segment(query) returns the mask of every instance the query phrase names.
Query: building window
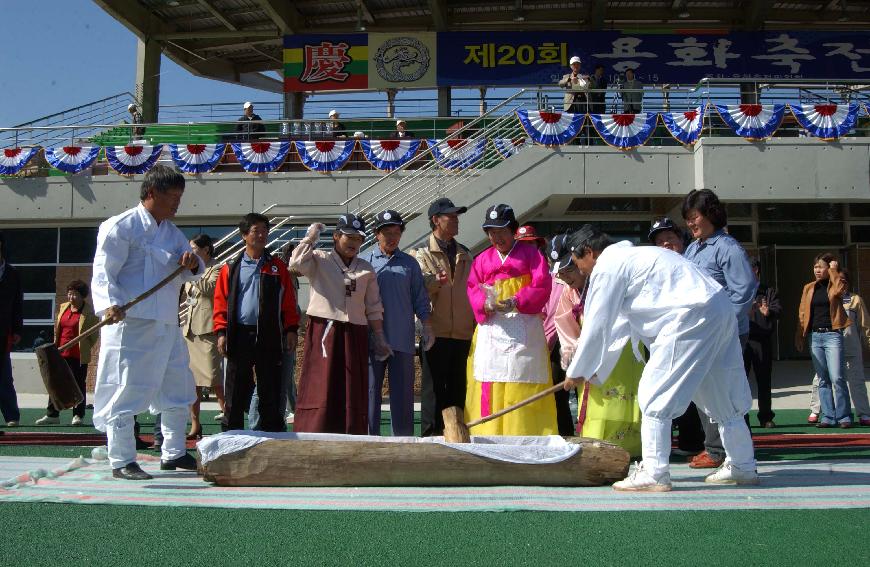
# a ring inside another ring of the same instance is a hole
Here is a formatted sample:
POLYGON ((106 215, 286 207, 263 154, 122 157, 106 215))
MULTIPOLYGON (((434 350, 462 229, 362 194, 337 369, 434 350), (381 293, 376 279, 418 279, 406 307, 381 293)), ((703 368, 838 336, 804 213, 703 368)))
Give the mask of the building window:
POLYGON ((566 214, 571 215, 590 213, 647 213, 651 211, 651 198, 625 198, 609 197, 607 198, 577 198, 573 199, 566 210, 566 214))
POLYGON ((58 229, 54 228, 38 229, 5 229, 4 234, 10 263, 14 265, 27 264, 37 264, 56 263, 57 259, 58 229))
POLYGON ((729 234, 739 242, 745 244, 750 244, 755 242, 753 231, 753 226, 750 224, 729 223, 727 228, 729 234))
POLYGON ((92 264, 95 253, 98 229, 95 227, 91 228, 60 228, 59 256, 59 263, 64 264, 92 264))
POLYGON ((841 246, 845 244, 844 224, 840 222, 794 222, 758 222, 758 245, 769 245, 822 246, 841 246))

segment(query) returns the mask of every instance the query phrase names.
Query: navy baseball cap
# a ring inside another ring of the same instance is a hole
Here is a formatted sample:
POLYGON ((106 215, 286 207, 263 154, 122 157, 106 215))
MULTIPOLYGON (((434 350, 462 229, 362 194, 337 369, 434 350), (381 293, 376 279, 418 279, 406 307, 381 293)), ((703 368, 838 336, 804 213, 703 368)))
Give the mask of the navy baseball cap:
POLYGON ((571 257, 572 253, 568 246, 568 240, 569 234, 560 234, 552 238, 550 244, 548 252, 548 257, 552 263, 554 273, 561 271, 572 265, 572 261, 571 257))
POLYGON ((654 238, 657 233, 665 231, 674 231, 678 236, 682 237, 683 231, 668 217, 663 217, 663 218, 656 220, 652 225, 648 234, 648 240, 652 243, 654 243, 654 238))
POLYGON ((372 229, 376 231, 385 226, 394 225, 404 226, 405 224, 399 213, 393 210, 386 210, 376 214, 372 228, 372 229))
POLYGON ((349 213, 340 216, 336 226, 336 230, 342 233, 350 235, 359 235, 365 237, 365 221, 353 214, 349 213))
POLYGON ((449 198, 441 197, 430 204, 428 211, 428 217, 430 218, 435 215, 444 214, 461 214, 467 212, 467 207, 457 207, 449 198))
POLYGON ((485 229, 489 228, 501 228, 506 227, 513 223, 517 223, 512 207, 505 204, 500 204, 489 207, 487 210, 482 228, 485 229))

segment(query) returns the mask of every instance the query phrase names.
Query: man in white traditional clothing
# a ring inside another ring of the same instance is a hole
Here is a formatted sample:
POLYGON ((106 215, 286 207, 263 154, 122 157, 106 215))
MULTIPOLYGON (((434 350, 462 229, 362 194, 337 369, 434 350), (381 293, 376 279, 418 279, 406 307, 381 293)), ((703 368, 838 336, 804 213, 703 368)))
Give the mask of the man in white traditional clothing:
POLYGON ((717 422, 726 453, 726 461, 704 481, 715 484, 758 484, 758 479, 751 436, 743 416, 750 409, 752 399, 742 364, 732 305, 722 287, 692 263, 670 250, 656 247, 634 247, 626 241, 613 244, 608 236, 585 224, 569 241, 575 265, 591 279, 585 305, 584 325, 574 357, 567 370, 566 389, 574 388, 584 379, 600 385, 606 381, 627 341, 641 341, 649 347, 650 355, 639 384, 638 400, 641 411, 642 460, 627 478, 614 484, 616 491, 671 491, 669 467, 672 419, 681 415, 692 401, 717 422))
POLYGON ((152 478, 135 463, 134 416, 148 409, 154 414, 161 413, 163 438, 160 470, 196 469, 196 461, 186 452, 185 439, 188 410, 196 398, 193 376, 189 368, 189 356, 178 323, 179 288, 187 281, 193 281, 205 268, 203 261, 191 252, 187 237, 170 221, 177 212, 185 186, 185 178, 170 167, 157 165, 147 173, 141 187, 139 205, 103 222, 99 228, 93 269, 92 294, 96 313, 113 323, 101 328, 101 341, 94 399, 94 426, 107 433, 109 461, 116 479, 145 480, 152 478), (189 269, 148 298, 125 312, 121 307, 171 274, 179 264, 189 269))

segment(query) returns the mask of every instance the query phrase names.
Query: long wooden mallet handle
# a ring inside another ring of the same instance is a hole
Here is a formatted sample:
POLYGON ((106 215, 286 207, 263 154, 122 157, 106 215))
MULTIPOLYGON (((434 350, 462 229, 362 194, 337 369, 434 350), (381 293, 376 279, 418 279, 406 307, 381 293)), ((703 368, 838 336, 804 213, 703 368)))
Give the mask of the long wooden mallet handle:
MULTIPOLYGON (((185 266, 179 266, 179 267, 153 287, 121 307, 122 310, 126 311, 137 304, 146 299, 173 280, 185 270, 190 269, 185 266)), ((81 341, 94 333, 109 323, 109 319, 103 319, 102 321, 86 330, 76 337, 58 348, 58 352, 62 352, 71 348, 81 341)))
POLYGON ((552 395, 564 388, 565 382, 563 381, 545 390, 541 391, 530 397, 524 400, 490 415, 469 422, 465 425, 470 428, 490 421, 534 402, 547 396, 552 395))

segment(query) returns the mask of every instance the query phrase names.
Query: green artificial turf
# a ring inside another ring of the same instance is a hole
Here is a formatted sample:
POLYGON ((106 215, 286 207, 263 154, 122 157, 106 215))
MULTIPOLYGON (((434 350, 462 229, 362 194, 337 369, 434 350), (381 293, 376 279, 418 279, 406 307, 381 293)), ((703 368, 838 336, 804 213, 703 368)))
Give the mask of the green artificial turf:
POLYGON ((434 513, 318 512, 62 505, 4 503, 3 554, 13 565, 235 565, 412 565, 588 565, 598 567, 610 565, 738 565, 742 566, 809 565, 818 562, 833 565, 861 564, 868 555, 866 526, 870 518, 869 510, 725 511, 590 513, 434 513))

